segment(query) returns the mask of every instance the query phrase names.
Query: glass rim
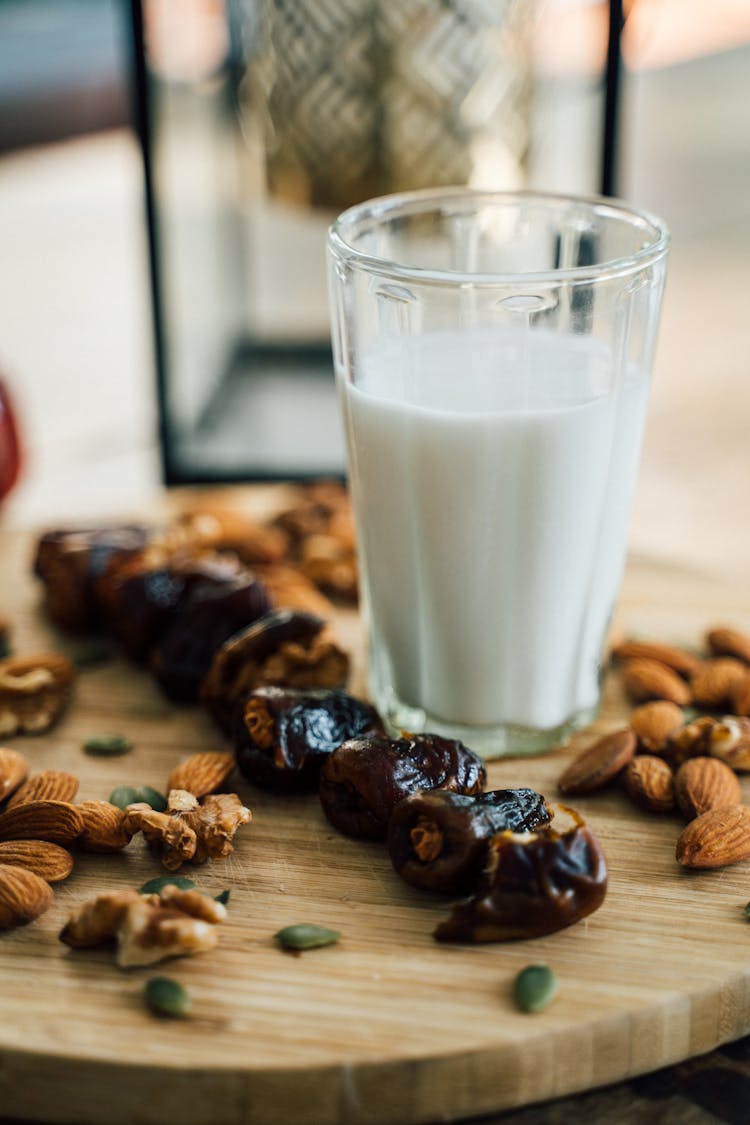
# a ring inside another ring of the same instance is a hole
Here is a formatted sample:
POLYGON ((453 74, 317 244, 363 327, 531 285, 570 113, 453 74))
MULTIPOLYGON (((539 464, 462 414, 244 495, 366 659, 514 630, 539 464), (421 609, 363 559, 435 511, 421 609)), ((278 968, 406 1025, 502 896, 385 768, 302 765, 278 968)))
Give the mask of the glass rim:
POLYGON ((364 201, 347 209, 339 215, 329 228, 327 240, 329 251, 336 258, 378 274, 405 281, 463 286, 489 286, 589 282, 614 278, 636 272, 663 257, 669 247, 670 235, 665 222, 649 211, 632 206, 617 198, 594 195, 580 195, 530 190, 512 191, 496 191, 457 186, 437 189, 431 188, 386 195, 364 201), (368 216, 381 222, 393 217, 412 215, 449 204, 459 199, 479 203, 521 204, 537 201, 543 204, 577 205, 627 221, 632 226, 652 231, 652 241, 631 254, 589 265, 529 272, 472 272, 411 266, 383 257, 363 252, 347 240, 346 232, 368 216))

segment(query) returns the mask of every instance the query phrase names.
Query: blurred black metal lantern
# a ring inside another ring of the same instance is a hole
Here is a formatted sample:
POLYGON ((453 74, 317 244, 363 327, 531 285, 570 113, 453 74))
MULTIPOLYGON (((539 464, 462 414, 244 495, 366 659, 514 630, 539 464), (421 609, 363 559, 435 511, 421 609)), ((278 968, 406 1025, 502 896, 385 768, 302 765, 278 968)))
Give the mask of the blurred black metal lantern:
POLYGON ((455 182, 493 188, 519 188, 528 183, 531 124, 532 36, 537 10, 533 0, 186 0, 131 0, 137 120, 145 163, 164 476, 169 483, 316 476, 343 472, 343 448, 329 342, 324 250, 326 226, 344 207, 378 194, 455 182))

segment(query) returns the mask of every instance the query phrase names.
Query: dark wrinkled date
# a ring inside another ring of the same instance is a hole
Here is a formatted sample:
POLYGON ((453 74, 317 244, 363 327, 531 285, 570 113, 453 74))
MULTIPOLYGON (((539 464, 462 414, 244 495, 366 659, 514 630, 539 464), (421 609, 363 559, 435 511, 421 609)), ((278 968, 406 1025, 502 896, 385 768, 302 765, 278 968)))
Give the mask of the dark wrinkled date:
POLYGON ((229 638, 247 627, 271 609, 270 599, 263 583, 253 579, 239 579, 222 586, 200 585, 190 593, 185 604, 151 653, 151 667, 167 697, 180 702, 197 701, 201 684, 216 652, 229 638))
POLYGON ((451 916, 436 927, 435 936, 440 941, 485 942, 532 938, 549 934, 573 924, 596 910, 604 899, 607 883, 607 866, 601 846, 589 829, 581 824, 561 834, 549 827, 523 836, 503 831, 490 840, 488 865, 474 897, 455 906, 451 916))
POLYGON ((501 831, 530 831, 549 823, 550 813, 544 797, 530 789, 496 790, 469 796, 442 789, 413 794, 399 803, 391 815, 388 830, 388 846, 394 868, 408 883, 419 888, 455 894, 466 894, 473 890, 486 864, 488 843, 491 837, 501 831))
POLYGON ((278 790, 296 791, 313 790, 317 786, 322 763, 342 742, 359 735, 383 732, 381 719, 373 707, 342 691, 299 691, 274 687, 255 690, 238 706, 233 731, 237 763, 244 776, 254 784, 278 790))
POLYGON ((359 738, 344 742, 325 762, 321 770, 320 799, 327 818, 340 831, 350 836, 380 839, 385 837, 390 816, 396 805, 415 791, 442 788, 469 794, 479 792, 484 788, 486 773, 480 758, 459 741, 428 734, 421 734, 395 739, 385 737, 359 738))
POLYGON ((294 610, 280 610, 265 615, 248 628, 234 635, 216 652, 202 686, 201 694, 221 728, 230 734, 237 705, 252 691, 264 686, 280 686, 301 690, 343 687, 348 677, 349 661, 347 654, 332 640, 323 636, 327 624, 315 614, 294 610))

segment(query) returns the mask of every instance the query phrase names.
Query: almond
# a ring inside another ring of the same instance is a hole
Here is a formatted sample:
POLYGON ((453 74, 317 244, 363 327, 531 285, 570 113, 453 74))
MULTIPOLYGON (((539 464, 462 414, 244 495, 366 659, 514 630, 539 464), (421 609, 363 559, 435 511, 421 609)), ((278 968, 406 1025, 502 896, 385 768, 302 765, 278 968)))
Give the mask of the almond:
POLYGON ((48 883, 30 870, 17 866, 2 864, 0 868, 0 930, 14 928, 28 923, 40 915, 52 905, 53 893, 48 883))
POLYGON ((641 705, 632 712, 630 718, 630 726, 637 736, 639 748, 648 753, 660 753, 664 748, 669 737, 681 729, 684 724, 683 711, 675 704, 665 700, 658 700, 641 705))
POLYGON ((106 853, 118 851, 125 847, 131 840, 133 833, 125 829, 125 812, 112 804, 100 801, 87 801, 75 806, 83 820, 83 830, 77 842, 86 851, 101 853, 106 853))
POLYGON ((640 807, 652 812, 667 812, 673 809, 675 801, 673 778, 671 768, 662 758, 651 755, 639 755, 630 762, 624 774, 626 791, 632 800, 640 807))
POLYGON ((681 648, 656 642, 627 640, 615 646, 612 650, 612 655, 617 661, 625 662, 630 660, 643 658, 656 661, 684 677, 689 677, 700 663, 699 658, 681 648))
POLYGON ((707 643, 712 653, 717 656, 727 656, 735 658, 750 666, 750 636, 730 627, 717 627, 710 630, 706 637, 707 643))
POLYGON ((679 837, 676 849, 676 860, 684 866, 695 868, 711 868, 733 864, 750 856, 750 808, 742 805, 711 809, 690 822, 679 837))
POLYGON ((633 757, 636 747, 636 736, 628 727, 601 737, 589 748, 575 758, 564 771, 558 782, 558 790, 564 794, 583 794, 593 792, 604 787, 623 769, 633 757))
POLYGON ((28 774, 29 768, 27 761, 21 754, 9 749, 0 747, 0 802, 20 786, 28 774))
POLYGON ((627 660, 624 664, 622 673, 625 689, 635 702, 645 702, 653 699, 668 700, 679 706, 685 706, 691 702, 691 692, 684 680, 670 667, 653 659, 640 657, 627 660))
POLYGON ((64 845, 73 841, 82 833, 84 825, 83 818, 76 807, 69 803, 54 801, 33 801, 5 811, 0 816, 0 840, 39 839, 64 845))
POLYGON ((8 809, 33 801, 44 800, 52 800, 66 802, 71 802, 78 792, 79 782, 75 776, 61 771, 47 770, 28 778, 24 784, 19 788, 7 805, 8 809))
POLYGON ((750 671, 748 671, 743 679, 738 681, 733 687, 730 694, 730 707, 732 714, 745 717, 750 717, 750 671))
POLYGON ((690 678, 690 687, 694 704, 714 710, 726 709, 731 705, 732 694, 736 686, 744 680, 747 670, 742 662, 730 657, 722 657, 703 662, 690 678))
POLYGON ((741 793, 739 781, 730 767, 723 762, 713 757, 697 757, 688 760, 681 765, 675 777, 675 794, 679 808, 685 818, 691 820, 710 810, 739 804, 741 800, 741 793))
POLYGON ((67 850, 55 844, 46 841, 25 839, 0 842, 0 866, 4 864, 21 867, 34 873, 49 883, 59 882, 67 877, 73 869, 73 858, 67 850))
POLYGON ((211 793, 219 791, 234 769, 235 761, 233 754, 229 752, 209 752, 196 752, 186 759, 173 770, 168 779, 167 790, 185 790, 200 798, 211 793))
POLYGON ((713 721, 706 751, 712 756, 724 762, 737 772, 750 772, 750 717, 725 716, 720 722, 713 721))

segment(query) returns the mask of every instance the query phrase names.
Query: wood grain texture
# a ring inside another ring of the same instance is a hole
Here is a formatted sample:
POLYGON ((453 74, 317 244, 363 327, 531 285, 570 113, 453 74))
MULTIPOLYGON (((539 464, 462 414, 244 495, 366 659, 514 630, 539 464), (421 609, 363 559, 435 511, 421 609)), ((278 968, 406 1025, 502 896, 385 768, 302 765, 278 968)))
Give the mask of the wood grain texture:
MULTIPOLYGON (((145 1011, 139 996, 149 970, 120 971, 108 950, 73 953, 56 940, 70 908, 104 888, 135 887, 161 871, 139 839, 118 856, 80 855, 71 878, 56 887, 54 908, 29 927, 0 936, 0 1108, 8 1116, 59 1122, 151 1123, 178 1113, 181 1125, 218 1121, 231 1125, 383 1125, 456 1120, 608 1083, 701 1053, 750 1031, 750 933, 742 910, 750 895, 750 861, 716 872, 685 872, 673 860, 680 818, 639 813, 619 791, 575 801, 605 845, 610 867, 610 890, 598 913, 567 931, 531 942, 476 947, 436 945, 430 934, 449 903, 407 887, 394 873, 382 845, 343 839, 323 819, 316 797, 275 797, 233 779, 254 817, 229 860, 191 870, 200 888, 214 894, 231 887, 230 916, 215 952, 160 967, 191 990, 194 1011, 186 1022, 159 1022, 145 1011), (559 976, 559 996, 548 1010, 530 1017, 514 1011, 509 994, 517 970, 536 960, 549 962, 559 976), (342 931, 340 945, 294 956, 277 950, 271 935, 285 924, 313 921, 342 931)), ((47 736, 14 739, 35 772, 55 767, 81 776, 79 800, 105 799, 116 784, 149 784, 161 790, 179 758, 196 750, 226 748, 209 719, 199 710, 165 703, 147 674, 119 661, 81 672, 73 704, 61 724, 47 736), (83 739, 113 730, 128 734, 136 748, 123 759, 93 759, 82 752, 83 739)), ((681 643, 698 641, 705 626, 723 621, 750 626, 750 588, 745 584, 631 560, 619 618, 632 631, 681 643)), ((28 575, 29 539, 0 534, 0 610, 14 619, 16 652, 67 642, 53 636, 37 611, 38 592, 28 575)), ((540 758, 498 762, 490 766, 491 786, 530 785, 552 796, 561 768, 594 732, 589 731, 569 747, 540 758)), ((596 731, 610 729, 628 712, 614 678, 596 731)), ((360 628, 354 615, 342 615, 342 631, 355 642, 360 628)))

